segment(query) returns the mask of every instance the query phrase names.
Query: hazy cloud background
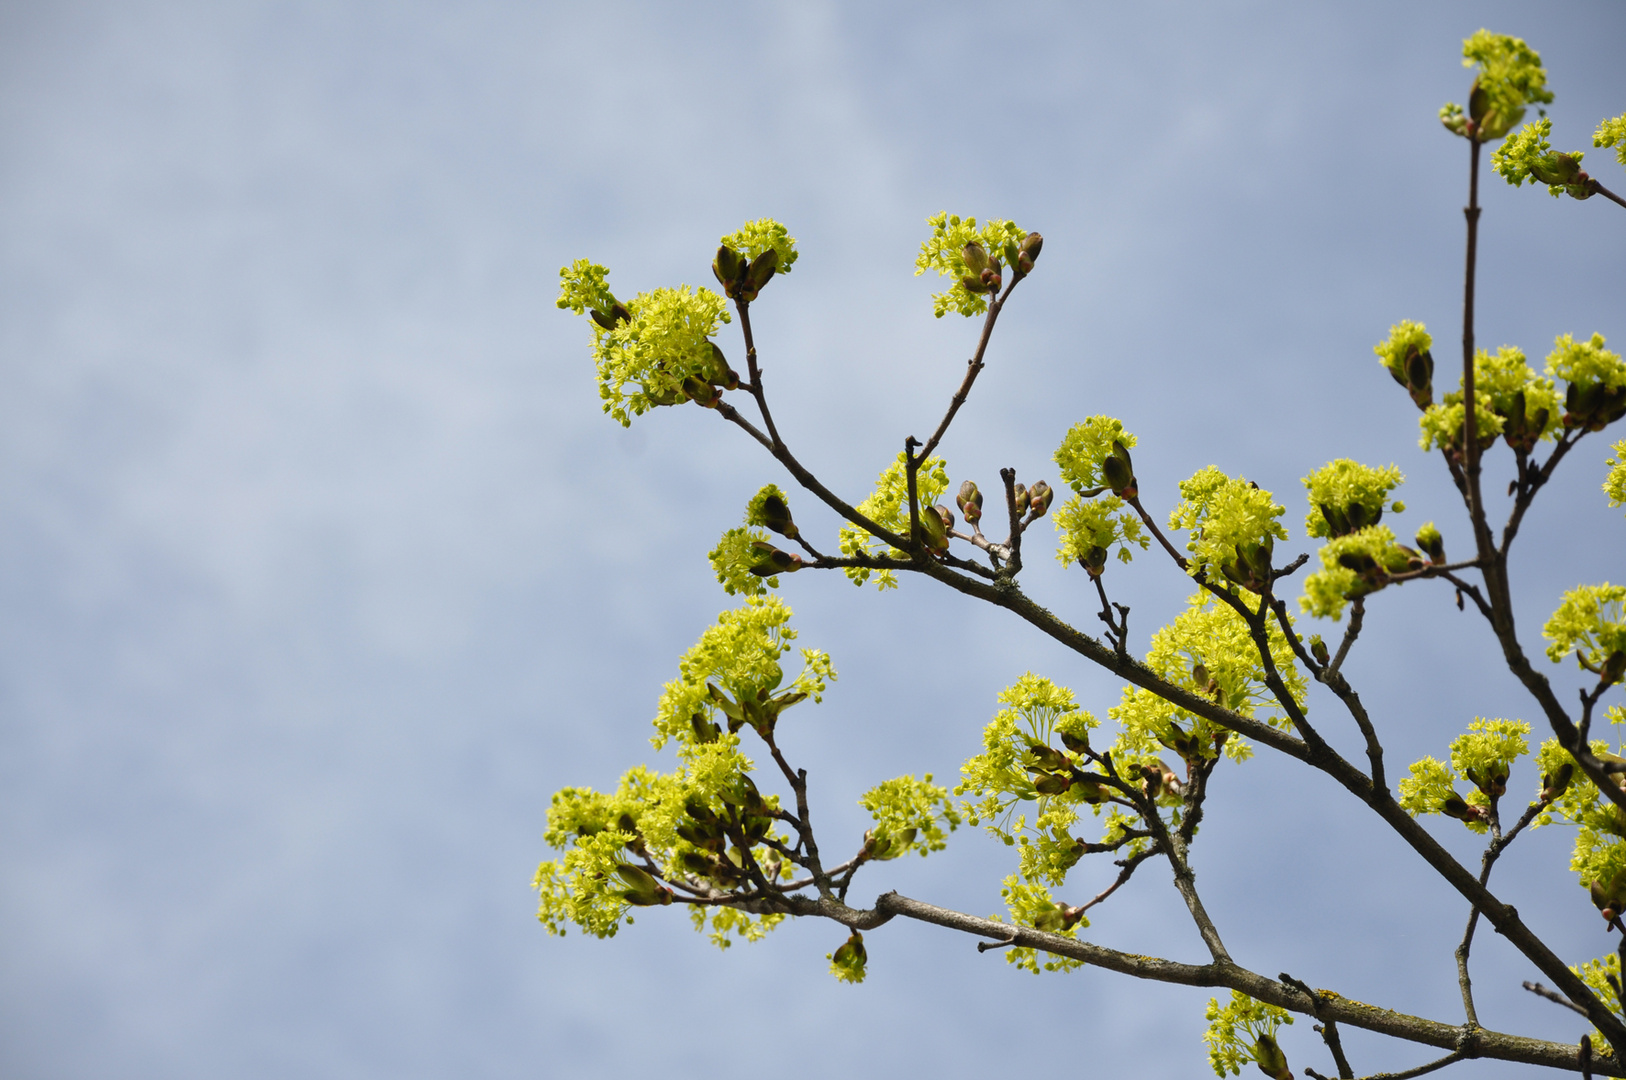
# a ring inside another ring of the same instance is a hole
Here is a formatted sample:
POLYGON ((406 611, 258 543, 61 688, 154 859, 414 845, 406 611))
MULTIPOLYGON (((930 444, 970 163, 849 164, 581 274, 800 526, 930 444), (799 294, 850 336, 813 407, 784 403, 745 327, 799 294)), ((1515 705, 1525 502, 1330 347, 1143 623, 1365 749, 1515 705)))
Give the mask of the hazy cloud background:
MULTIPOLYGON (((1302 542, 1299 476, 1335 455, 1400 464, 1410 477, 1402 526, 1436 519, 1458 552, 1467 533, 1439 464, 1416 451, 1415 413, 1369 351, 1394 320, 1425 319, 1447 364, 1458 330, 1466 150, 1433 116, 1467 91, 1459 40, 1481 26, 1526 37, 1548 63, 1558 145, 1586 148, 1595 122, 1626 107, 1620 4, 780 5, 8 4, 0 8, 0 1047, 0 1071, 16 1077, 364 1077, 828 1074, 974 1076, 1062 1067, 1103 1075, 1200 1075, 1203 991, 1140 984, 1099 971, 1033 978, 933 927, 892 925, 870 936, 871 979, 853 989, 824 973, 838 928, 799 924, 722 956, 673 913, 654 912, 610 942, 547 937, 528 891, 550 792, 568 783, 601 786, 652 754, 646 722, 679 654, 725 605, 703 556, 777 466, 700 409, 659 410, 627 431, 600 415, 582 323, 553 308, 559 265, 590 255, 622 292, 707 279, 717 236, 766 213, 787 222, 804 255, 753 313, 781 428, 820 476, 857 499, 908 434, 926 434, 958 381, 975 327, 933 318, 911 260, 935 210, 1008 217, 1048 237, 1040 268, 1006 313, 975 396, 944 446, 953 478, 1054 477, 1049 455, 1070 422, 1109 411, 1141 437, 1136 463, 1154 513, 1173 505, 1173 483, 1212 462, 1275 490, 1302 542)), ((1352 800, 1264 755, 1222 775, 1195 859, 1206 898, 1241 963, 1449 1022, 1461 1018, 1451 954, 1467 911, 1352 800)), ((826 846, 862 834, 859 792, 905 770, 954 777, 1004 686, 1030 667, 1069 684, 1101 715, 1118 686, 1016 623, 916 581, 885 597, 808 573, 784 582, 806 644, 830 649, 843 676, 823 706, 796 709, 785 742, 811 773, 826 846)), ((1626 338, 1620 209, 1507 188, 1485 184, 1480 342, 1521 344, 1538 364, 1559 332, 1626 338)), ((1477 622, 1427 585, 1379 599, 1350 670, 1382 723, 1393 769, 1444 746, 1474 715, 1533 716, 1477 622)), ((1576 453, 1521 539, 1519 604, 1528 648, 1562 588, 1621 575, 1621 514, 1602 505, 1603 441, 1576 453)), ((1570 960, 1598 956, 1609 940, 1567 871, 1567 838, 1553 829, 1523 839, 1498 868, 1498 888, 1570 960)), ((997 910, 1007 851, 963 832, 945 855, 867 872, 856 898, 890 888, 980 914, 997 910)), ((1092 940, 1193 960, 1202 954, 1163 872, 1151 866, 1094 921, 1092 940)), ((1488 1026, 1575 1040, 1585 1025, 1517 989, 1534 970, 1485 932, 1474 956, 1488 1026)), ((1151 557, 1113 575, 1139 640, 1179 608, 1186 584, 1151 557)), ((1082 575, 1047 562, 1042 528, 1025 577, 1033 594, 1086 629, 1095 622, 1082 575)), ((1423 1055, 1348 1033, 1359 1071, 1404 1067, 1423 1055)), ((1304 1021, 1285 1036, 1296 1067, 1327 1065, 1304 1021)), ((1501 1077, 1519 1070, 1474 1062, 1457 1074, 1501 1077)), ((834 528, 801 498, 803 527, 834 528)), ((1112 868, 1075 873, 1081 896, 1112 868)))

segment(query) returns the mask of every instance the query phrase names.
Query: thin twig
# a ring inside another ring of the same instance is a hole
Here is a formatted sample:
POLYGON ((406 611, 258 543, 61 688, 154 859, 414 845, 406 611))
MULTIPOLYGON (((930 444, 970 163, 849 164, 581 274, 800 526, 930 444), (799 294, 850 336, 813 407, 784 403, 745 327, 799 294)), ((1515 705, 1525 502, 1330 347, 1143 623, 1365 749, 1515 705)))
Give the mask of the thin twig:
POLYGON ((1600 194, 1612 201, 1626 208, 1626 199, 1614 193, 1593 179, 1590 186, 1595 194, 1600 194))
POLYGON ((1569 1009, 1584 1017, 1588 1014, 1585 1009, 1557 992, 1550 989, 1539 982, 1523 981, 1521 986, 1528 991, 1569 1009))
POLYGON ((940 442, 957 412, 967 399, 973 383, 984 366, 984 358, 995 323, 1008 297, 1023 277, 1011 266, 1012 279, 1002 295, 990 301, 986 317, 975 353, 968 363, 968 369, 960 387, 953 397, 944 416, 922 450, 922 457, 930 454, 940 442))
MULTIPOLYGON (((1466 1058, 1468 1055, 1461 1051, 1455 1051, 1441 1058, 1413 1069, 1395 1073, 1386 1073, 1372 1074, 1359 1080, 1406 1080, 1432 1072, 1466 1058)), ((1307 1067, 1304 1072, 1315 1080, 1327 1080, 1307 1067)))

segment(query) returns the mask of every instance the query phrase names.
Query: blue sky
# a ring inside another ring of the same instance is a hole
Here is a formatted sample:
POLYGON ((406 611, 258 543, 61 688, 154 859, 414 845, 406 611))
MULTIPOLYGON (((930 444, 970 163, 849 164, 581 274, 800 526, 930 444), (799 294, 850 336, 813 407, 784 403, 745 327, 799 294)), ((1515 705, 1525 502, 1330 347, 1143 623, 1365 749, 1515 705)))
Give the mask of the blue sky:
MULTIPOLYGON (((1105 411, 1135 431, 1144 496, 1166 513, 1177 481, 1211 462, 1275 490, 1302 550, 1300 476, 1337 455, 1402 466, 1410 526, 1433 518, 1460 549, 1466 531, 1440 464, 1416 450, 1415 412, 1370 353, 1396 320, 1427 321, 1448 357, 1459 327, 1466 146, 1440 129, 1434 111, 1467 92, 1459 41, 1480 26, 1526 37, 1548 64, 1557 144, 1585 148, 1595 122, 1626 107, 1619 4, 853 5, 10 4, 0 11, 0 910, 0 1071, 14 1077, 593 1076, 621 1073, 975 1076, 1075 1059, 1093 1075, 1200 1075, 1203 993, 1088 971, 1033 978, 930 926, 889 926, 870 936, 871 978, 854 989, 824 972, 840 930, 808 923, 720 955, 672 912, 653 913, 609 942, 546 936, 529 890, 550 792, 567 784, 605 785, 652 753, 646 723, 680 653, 725 605, 704 555, 778 467, 700 409, 661 410, 625 431, 600 414, 583 323, 553 308, 559 266, 583 255, 608 265, 620 291, 706 281, 717 237, 763 214, 786 221, 804 254, 753 312, 782 431, 821 478, 856 500, 909 434, 925 436, 957 384, 976 327, 930 316, 929 285, 910 273, 931 212, 1008 217, 1047 236, 1039 270, 1006 311, 975 395, 943 446, 952 477, 993 482, 1001 465, 1054 481, 1049 456, 1071 422, 1105 411)), ((1350 798, 1264 754, 1223 775, 1195 854, 1200 885, 1240 963, 1448 1022, 1460 1019, 1451 954, 1467 911, 1350 798)), ((905 771, 955 776, 1004 686, 1030 668, 1070 685, 1099 716, 1117 700, 1117 684, 1013 622, 917 581, 885 596, 807 573, 784 582, 805 643, 830 650, 842 677, 823 706, 797 708, 787 747, 810 770, 821 829, 857 841, 862 790, 905 771)), ((1560 332, 1626 341, 1621 211, 1486 182, 1479 340, 1544 356, 1560 332)), ((1350 668, 1398 766, 1444 748, 1471 718, 1534 712, 1446 591, 1415 588, 1377 602, 1350 668)), ((1577 450, 1521 538, 1517 600, 1527 649, 1564 587, 1619 576, 1624 524, 1602 501, 1603 442, 1577 450)), ((1608 947, 1555 828, 1520 841, 1494 880, 1533 925, 1576 963, 1608 947)), ((1006 850, 963 830, 945 854, 867 871, 854 897, 891 889, 980 915, 997 911, 1006 850)), ((1185 960, 1201 955, 1164 874, 1149 868, 1094 921, 1092 940, 1185 960)), ((1569 1040, 1582 1025, 1518 989, 1531 967, 1487 933, 1476 944, 1476 981, 1487 1026, 1569 1040)), ((1187 583, 1149 557, 1116 576, 1138 643, 1179 608, 1187 583)), ((1047 561, 1044 529, 1025 576, 1032 595, 1087 629, 1094 621, 1082 574, 1047 561)), ((1421 1055, 1350 1033, 1358 1071, 1404 1067, 1421 1055)), ((1283 1040, 1295 1064, 1328 1065, 1304 1021, 1283 1040)), ((1436 831, 1467 859, 1475 848, 1447 822, 1436 831)), ((835 529, 802 499, 803 528, 835 529)), ((1513 1075, 1475 1062, 1457 1076, 1513 1075)))

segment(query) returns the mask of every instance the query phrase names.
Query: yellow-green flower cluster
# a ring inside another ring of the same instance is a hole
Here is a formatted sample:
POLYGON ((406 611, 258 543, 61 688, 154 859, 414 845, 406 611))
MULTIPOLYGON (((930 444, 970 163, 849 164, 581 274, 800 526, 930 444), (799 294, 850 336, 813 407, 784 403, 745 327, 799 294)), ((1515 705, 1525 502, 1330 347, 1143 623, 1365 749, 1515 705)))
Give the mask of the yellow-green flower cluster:
MULTIPOLYGON (((1442 812, 1446 802, 1453 797, 1462 798, 1454 789, 1456 777, 1447 764, 1429 756, 1411 764, 1409 771, 1410 775, 1400 781, 1399 806, 1414 817, 1442 812)), ((1477 823, 1477 831, 1484 832, 1484 823, 1477 823)), ((1484 805, 1483 796, 1479 796, 1475 805, 1484 805)), ((1477 793, 1470 793, 1471 800, 1477 793)))
POLYGON ((1448 103, 1441 111, 1442 122, 1457 134, 1470 135, 1482 142, 1501 137, 1521 121, 1527 104, 1552 102, 1553 94, 1545 88, 1546 75, 1537 53, 1522 40, 1481 29, 1463 42, 1464 66, 1480 68, 1471 91, 1467 118, 1459 106, 1448 103), (1478 130, 1470 133, 1465 122, 1470 117, 1477 122, 1478 130))
POLYGON ((1510 443, 1517 442, 1528 451, 1538 439, 1552 440, 1554 431, 1560 428, 1562 412, 1559 397, 1552 379, 1539 377, 1529 365, 1523 352, 1518 347, 1503 345, 1494 356, 1484 350, 1477 350, 1475 356, 1476 393, 1482 390, 1489 396, 1491 409, 1503 420, 1503 433, 1510 443))
POLYGON ((1468 732, 1455 738, 1450 746, 1451 764, 1457 775, 1478 787, 1493 786, 1504 783, 1514 761, 1530 752, 1525 736, 1530 733, 1530 725, 1522 721, 1476 718, 1469 726, 1468 732))
POLYGON ((796 536, 794 527, 790 526, 789 503, 785 493, 775 484, 767 484, 748 501, 745 520, 748 525, 769 527, 786 536, 796 536), (783 519, 779 516, 782 511, 783 519))
MULTIPOLYGON (((880 474, 875 491, 858 505, 857 509, 877 525, 903 537, 908 537, 910 529, 906 456, 900 452, 897 459, 880 474)), ((947 490, 949 484, 943 460, 934 456, 921 463, 916 476, 917 500, 923 513, 947 490)), ((846 556, 883 553, 890 557, 905 558, 904 553, 884 544, 856 525, 844 524, 839 531, 840 551, 846 556)), ((855 585, 863 586, 870 577, 871 569, 856 566, 843 568, 855 585)), ((876 571, 877 585, 882 590, 896 587, 896 577, 889 569, 876 571)))
POLYGON ((768 535, 764 530, 747 527, 734 527, 723 533, 717 546, 707 554, 718 581, 727 595, 759 596, 779 587, 778 576, 758 576, 750 571, 759 564, 760 550, 754 545, 768 542, 768 535))
MULTIPOLYGON (((1626 813, 1604 797, 1593 782, 1573 766, 1573 758, 1555 739, 1547 739, 1539 749, 1537 762, 1544 776, 1555 776, 1568 765, 1573 773, 1568 785, 1534 820, 1537 827, 1563 822, 1577 826, 1577 833, 1569 868, 1578 875, 1578 883, 1585 889, 1595 882, 1607 887, 1626 870, 1626 813)), ((1612 758, 1607 740, 1596 739, 1589 742, 1593 755, 1608 760, 1612 758)), ((1606 714, 1613 725, 1626 724, 1626 708, 1618 705, 1610 708, 1606 714)))
POLYGON ((931 773, 921 778, 904 776, 883 782, 860 798, 860 805, 870 812, 875 822, 867 846, 875 859, 892 859, 912 851, 924 856, 945 849, 946 843, 945 824, 951 833, 963 822, 959 810, 950 800, 948 790, 933 783, 931 773))
MULTIPOLYGON (((1088 917, 1080 915, 1071 920, 1043 885, 1023 881, 1020 877, 1013 875, 1005 879, 1001 892, 1014 925, 1031 927, 1075 939, 1077 927, 1089 925, 1088 917)), ((1041 953, 1032 948, 1017 946, 1006 950, 1006 962, 1033 973, 1068 971, 1084 966, 1082 961, 1049 953, 1041 953)), ((1003 921, 995 914, 993 921, 1003 921)))
POLYGON ((1606 460, 1605 464, 1610 468, 1603 485, 1609 507, 1618 507, 1626 504, 1626 440, 1621 440, 1612 447, 1615 457, 1606 460))
POLYGON ((1555 347, 1546 360, 1546 372, 1571 384, 1585 385, 1595 383, 1610 387, 1626 387, 1626 365, 1619 354, 1605 349, 1606 340, 1602 334, 1594 333, 1589 340, 1577 343, 1569 333, 1555 338, 1555 347))
POLYGON ((1230 1002, 1222 1008, 1217 998, 1211 998, 1205 1013, 1209 1026, 1203 1037, 1208 1047, 1209 1061, 1217 1076, 1240 1075, 1244 1064, 1258 1064, 1270 1074, 1267 1062, 1276 1046, 1275 1036, 1282 1024, 1293 1024, 1293 1018, 1283 1009, 1257 1000, 1233 989, 1230 1002))
POLYGON ((1597 148, 1615 147, 1617 160, 1621 165, 1626 166, 1626 113, 1616 118, 1607 118, 1599 123, 1593 138, 1593 145, 1597 148))
POLYGON ((1073 496, 1054 514, 1054 525, 1060 536, 1056 558, 1066 566, 1079 561, 1088 565, 1095 556, 1103 563, 1115 545, 1119 560, 1127 564, 1132 558, 1131 545, 1138 545, 1143 551, 1149 546, 1149 540, 1137 515, 1119 498, 1110 495, 1088 500, 1073 496))
POLYGON ((866 973, 867 955, 861 934, 854 929, 846 942, 831 954, 827 954, 826 959, 830 961, 830 972, 839 981, 857 984, 863 981, 866 973))
MULTIPOLYGON (((672 774, 660 774, 641 766, 627 772, 613 795, 582 788, 567 788, 554 795, 548 814, 547 844, 565 852, 561 859, 540 864, 533 884, 540 896, 538 917, 553 934, 563 934, 571 923, 599 937, 614 937, 623 919, 631 924, 630 907, 670 903, 670 894, 634 862, 647 860, 670 877, 684 876, 683 857, 697 850, 679 835, 689 805, 714 806, 739 800, 752 764, 737 752, 737 737, 724 735, 691 756, 685 767, 672 774)), ((711 940, 726 949, 730 932, 747 940, 757 940, 781 921, 782 915, 753 916, 734 911, 713 922, 711 940)), ((706 912, 696 910, 696 929, 704 929, 706 912)), ((769 797, 766 807, 776 809, 778 800, 769 797)))
POLYGON ((1557 662, 1573 651, 1582 666, 1594 672, 1612 671, 1615 679, 1621 678, 1619 668, 1626 659, 1626 618, 1621 603, 1626 599, 1626 586, 1611 585, 1607 582, 1600 585, 1584 585, 1566 592, 1560 605, 1544 626, 1543 635, 1551 642, 1546 651, 1550 659, 1557 662))
POLYGON ((778 573, 793 572, 801 567, 800 558, 777 549, 760 526, 765 526, 780 534, 794 537, 798 533, 791 519, 785 493, 774 483, 760 489, 748 503, 745 514, 745 526, 732 528, 724 532, 717 547, 708 554, 718 581, 729 595, 757 596, 779 587, 778 573))
POLYGON ((1410 775, 1400 781, 1400 806, 1413 816, 1441 813, 1460 819, 1472 831, 1483 834, 1488 828, 1484 814, 1477 811, 1505 792, 1512 763, 1529 752, 1526 737, 1531 727, 1523 721, 1474 719, 1467 732, 1450 743, 1450 765, 1428 756, 1410 766, 1410 775), (1464 796, 1454 786, 1461 780, 1472 786, 1464 796))
POLYGON ((583 259, 561 269, 562 287, 556 306, 592 316, 593 349, 603 410, 627 427, 633 418, 657 406, 678 404, 688 399, 682 387, 686 377, 717 383, 726 382, 727 370, 710 338, 729 319, 724 298, 706 288, 659 288, 621 304, 606 287, 607 269, 583 259))
MULTIPOLYGON (((1571 965, 1570 969, 1597 995, 1598 999, 1614 1012, 1620 1016, 1619 998, 1611 982, 1611 978, 1618 986, 1621 973, 1619 952, 1612 952, 1602 958, 1590 960, 1580 966, 1571 965)), ((1595 1028, 1591 1031, 1591 1043, 1597 1053, 1610 1053, 1612 1046, 1602 1032, 1595 1028)))
POLYGON ((1547 184, 1549 193, 1556 198, 1567 192, 1574 198, 1584 199, 1593 194, 1593 188, 1582 177, 1581 164, 1584 152, 1552 152, 1548 138, 1551 131, 1551 121, 1544 117, 1534 124, 1526 125, 1518 134, 1509 138, 1492 155, 1493 167, 1515 188, 1525 181, 1547 184))
MULTIPOLYGON (((1390 492, 1405 480, 1397 466, 1378 468, 1366 466, 1349 459, 1337 459, 1302 479, 1311 508, 1306 518, 1306 530, 1311 537, 1323 538, 1343 534, 1379 522, 1390 492)), ((1404 511, 1404 503, 1395 501, 1390 508, 1396 512, 1404 511)))
POLYGON ((1044 755, 1056 754, 1074 766, 1085 768, 1085 757, 1067 746, 1087 743, 1089 730, 1097 726, 1096 719, 1077 705, 1071 690, 1029 671, 997 696, 1003 706, 983 730, 983 752, 967 760, 961 768, 962 779, 954 794, 973 796, 963 806, 970 824, 982 824, 990 834, 1019 850, 1021 878, 1060 885, 1083 852, 1082 844, 1069 831, 1078 822, 1078 803, 1091 802, 1097 814, 1105 791, 1076 783, 1054 795, 1039 791, 1029 773, 1037 746, 1044 755), (1026 814, 1016 814, 1018 803, 1033 803, 1034 821, 1030 826, 1026 814), (1052 739, 1063 736, 1061 747, 1052 746, 1052 739))
MULTIPOLYGON (((1553 380, 1538 376, 1528 363, 1522 349, 1504 344, 1493 355, 1484 349, 1475 352, 1476 431, 1484 448, 1501 434, 1511 447, 1528 453, 1538 440, 1551 440, 1562 425, 1563 408, 1553 380)), ((1421 448, 1461 450, 1466 415, 1460 375, 1457 390, 1446 395, 1441 403, 1430 404, 1420 419, 1421 448)), ((1576 345, 1567 335, 1557 340, 1561 347, 1548 359, 1548 375, 1556 374, 1555 357, 1566 371, 1608 370, 1607 361, 1600 361, 1587 343, 1576 345), (1571 349, 1561 348, 1568 340, 1571 349), (1574 354, 1576 361, 1565 359, 1574 354)), ((1595 339, 1601 349, 1602 337, 1595 339)))
MULTIPOLYGON (((1246 622, 1235 610, 1202 590, 1189 598, 1187 607, 1175 620, 1155 633, 1144 663, 1163 679, 1244 716, 1260 719, 1286 731, 1292 722, 1265 683, 1265 670, 1246 622)), ((1123 726, 1112 756, 1121 769, 1154 760, 1164 747, 1188 761, 1216 758, 1221 749, 1235 761, 1246 760, 1253 753, 1245 740, 1145 689, 1125 686, 1120 703, 1108 713, 1123 726)), ((1275 622, 1269 623, 1268 638, 1272 659, 1289 693, 1302 711, 1306 706, 1307 685, 1284 634, 1275 622)))
POLYGON ((1098 414, 1072 426, 1053 456, 1062 480, 1081 496, 1108 486, 1102 468, 1103 461, 1112 454, 1114 441, 1120 442, 1128 449, 1136 446, 1136 437, 1125 430, 1118 419, 1098 414))
POLYGON ((1541 159, 1551 151, 1549 139, 1551 131, 1551 120, 1543 116, 1537 123, 1525 125, 1520 132, 1508 138, 1492 155, 1492 162, 1495 169, 1511 185, 1517 187, 1526 181, 1535 182, 1530 175, 1532 166, 1538 166, 1541 159))
POLYGON ((1285 509, 1275 503, 1270 493, 1241 477, 1229 477, 1215 466, 1209 466, 1179 484, 1182 499, 1169 516, 1169 528, 1188 530, 1192 535, 1186 546, 1192 554, 1188 571, 1194 575, 1210 570, 1220 571, 1229 564, 1234 564, 1251 550, 1263 549, 1267 557, 1276 539, 1286 539, 1287 531, 1277 520, 1285 509))
POLYGON ((933 294, 934 315, 939 318, 952 309, 967 317, 987 312, 987 295, 967 289, 962 279, 973 275, 965 262, 963 251, 967 243, 976 242, 993 258, 1003 258, 1007 267, 1016 263, 1017 250, 1028 234, 1012 222, 1000 219, 991 219, 979 227, 976 219, 942 212, 927 219, 933 233, 923 244, 916 263, 916 277, 932 269, 951 278, 952 284, 945 291, 933 294))
MULTIPOLYGON (((540 894, 539 917, 552 933, 561 933, 572 923, 600 937, 613 936, 631 906, 670 905, 674 894, 650 872, 695 886, 728 891, 746 878, 746 865, 754 858, 767 878, 788 876, 790 869, 771 849, 765 858, 729 845, 721 820, 732 822, 753 848, 765 839, 784 841, 771 827, 779 799, 759 793, 749 775, 755 766, 739 750, 741 717, 779 711, 809 697, 818 700, 835 673, 825 653, 803 649, 804 668, 788 689, 774 695, 784 678, 779 661, 796 635, 788 625, 790 610, 773 597, 750 599, 744 607, 724 614, 681 659, 679 678, 665 685, 655 722, 655 747, 675 738, 681 767, 668 775, 640 766, 624 774, 614 794, 569 787, 553 795, 544 840, 564 857, 540 864, 534 883, 540 894), (726 725, 713 722, 720 711, 726 725)), ((712 942, 727 948, 732 936, 754 941, 775 926, 783 915, 757 915, 719 906, 690 912, 697 930, 710 926, 712 942)))
MULTIPOLYGON (((1446 395, 1442 402, 1430 405, 1419 419, 1421 434, 1419 446, 1426 451, 1437 448, 1455 450, 1462 449, 1462 437, 1466 424, 1466 412, 1463 393, 1459 390, 1446 395)), ((1475 430, 1482 446, 1487 446, 1504 431, 1503 418, 1494 411, 1490 396, 1476 386, 1475 430)))
POLYGON ((1414 348, 1418 354, 1430 352, 1432 339, 1423 323, 1403 320, 1399 323, 1391 326, 1389 339, 1374 346, 1373 350, 1378 356, 1382 364, 1401 385, 1407 384, 1406 361, 1409 352, 1414 348))
MULTIPOLYGON (((721 705, 708 687, 714 683, 735 701, 756 700, 779 689, 784 676, 780 661, 797 634, 788 624, 792 611, 777 596, 749 597, 745 606, 721 614, 679 661, 679 678, 665 684, 654 723, 657 732, 651 741, 658 750, 669 738, 679 741, 681 755, 693 754, 701 745, 694 717, 713 723, 721 710, 721 705)), ((800 693, 819 702, 828 682, 837 677, 826 652, 802 649, 803 668, 784 693, 800 693)))
POLYGON ((1421 554, 1396 543, 1393 532, 1386 526, 1374 525, 1332 540, 1319 551, 1323 569, 1306 577, 1304 594, 1299 601, 1302 609, 1316 618, 1340 619, 1346 602, 1382 588, 1390 576, 1423 566, 1421 554))
POLYGON ((789 273, 798 256, 793 237, 788 236, 788 231, 784 225, 769 217, 748 222, 738 230, 721 238, 720 243, 745 257, 749 261, 769 250, 774 250, 777 254, 776 273, 789 273))

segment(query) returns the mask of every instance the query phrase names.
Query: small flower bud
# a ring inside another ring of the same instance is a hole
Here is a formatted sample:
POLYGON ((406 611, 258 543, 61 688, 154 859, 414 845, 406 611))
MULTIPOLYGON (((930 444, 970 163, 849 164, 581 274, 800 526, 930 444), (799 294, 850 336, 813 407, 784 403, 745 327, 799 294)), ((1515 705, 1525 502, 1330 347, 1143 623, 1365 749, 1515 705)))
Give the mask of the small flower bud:
POLYGON ((1054 499, 1054 491, 1045 481, 1038 481, 1028 492, 1029 505, 1035 517, 1044 515, 1054 499))
POLYGON ((1080 556, 1080 563, 1086 570, 1092 579, 1100 577, 1103 572, 1108 559, 1108 550, 1098 545, 1093 545, 1080 556))
POLYGON ((1028 232, 1020 246, 1020 252, 1028 257, 1030 264, 1038 258, 1042 249, 1043 239, 1042 235, 1037 232, 1028 232))
POLYGON ((963 482, 956 497, 956 503, 959 507, 966 522, 974 525, 980 520, 984 498, 977 486, 973 481, 968 480, 963 482))
POLYGON ((1316 661, 1325 667, 1330 661, 1329 651, 1324 641, 1319 636, 1312 639, 1310 644, 1311 652, 1316 661))

